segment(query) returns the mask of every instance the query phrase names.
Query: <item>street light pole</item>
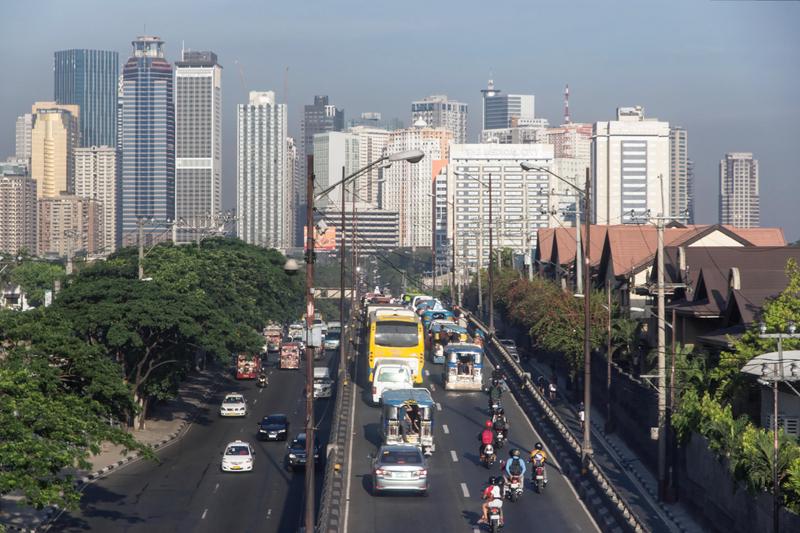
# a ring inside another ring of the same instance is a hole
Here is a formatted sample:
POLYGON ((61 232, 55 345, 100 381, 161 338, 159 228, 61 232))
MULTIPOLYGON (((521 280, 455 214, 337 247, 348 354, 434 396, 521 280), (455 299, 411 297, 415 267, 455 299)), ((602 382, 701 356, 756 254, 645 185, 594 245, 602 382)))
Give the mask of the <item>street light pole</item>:
POLYGON ((493 301, 494 291, 493 260, 493 208, 492 185, 492 174, 489 173, 488 181, 489 197, 489 269, 488 273, 489 289, 489 293, 488 297, 489 303, 489 333, 494 335, 494 305, 493 301))
MULTIPOLYGON (((341 193, 341 224, 340 247, 340 297, 339 302, 340 326, 339 349, 339 369, 344 368, 345 362, 345 337, 344 332, 346 331, 345 310, 345 291, 346 277, 345 268, 346 246, 345 231, 344 231, 346 220, 345 213, 345 186, 342 184, 341 193)), ((342 166, 342 180, 344 180, 346 167, 342 166)))
MULTIPOLYGON (((590 421, 591 413, 591 344, 590 340, 591 326, 590 285, 590 198, 590 170, 587 166, 584 193, 585 205, 584 209, 585 217, 585 229, 586 235, 585 244, 586 248, 583 257, 585 262, 583 271, 584 279, 584 398, 584 407, 585 417, 582 450, 584 469, 593 453, 591 441, 591 425, 590 421)), ((578 226, 576 232, 581 231, 578 226)))
POLYGON ((432 180, 431 203, 432 225, 432 243, 431 247, 432 251, 432 288, 433 296, 436 296, 436 222, 436 180, 435 176, 432 180))
POLYGON ((314 260, 314 188, 313 157, 309 155, 307 161, 308 175, 307 180, 306 247, 306 326, 307 334, 305 351, 306 359, 306 382, 305 386, 306 404, 306 450, 307 466, 305 470, 305 530, 312 533, 315 529, 314 434, 313 387, 313 368, 314 362, 313 349, 311 345, 311 333, 313 328, 315 311, 313 286, 314 282, 313 270, 314 260))

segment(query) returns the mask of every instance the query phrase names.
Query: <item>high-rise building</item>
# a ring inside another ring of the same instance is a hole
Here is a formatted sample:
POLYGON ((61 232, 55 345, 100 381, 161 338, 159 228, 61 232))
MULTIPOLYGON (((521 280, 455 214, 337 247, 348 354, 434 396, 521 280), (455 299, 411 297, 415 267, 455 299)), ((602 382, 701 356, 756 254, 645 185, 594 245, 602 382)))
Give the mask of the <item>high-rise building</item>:
POLYGON ((216 54, 209 51, 183 51, 182 60, 175 63, 175 151, 176 159, 175 182, 175 217, 178 222, 176 237, 179 242, 193 241, 204 228, 215 227, 221 211, 221 82, 222 68, 218 63, 216 54))
POLYGON ((298 225, 295 229, 296 243, 302 243, 303 237, 303 228, 305 224, 306 187, 305 186, 308 173, 308 156, 314 156, 314 135, 331 131, 343 132, 345 122, 344 111, 329 103, 329 96, 315 96, 313 104, 304 106, 304 115, 301 124, 301 138, 302 144, 299 159, 298 171, 296 175, 301 206, 298 210, 298 225))
POLYGON ((669 214, 670 202, 669 176, 670 170, 669 123, 645 117, 643 107, 618 107, 616 120, 595 123, 592 140, 592 184, 591 197, 593 201, 592 220, 595 224, 606 225, 638 222, 649 213, 653 216, 669 214))
POLYGON ((356 202, 355 207, 350 203, 345 203, 345 218, 344 229, 342 229, 341 205, 332 205, 322 211, 325 222, 329 228, 334 228, 336 240, 336 249, 339 250, 341 245, 341 238, 345 239, 346 252, 348 256, 356 252, 351 249, 355 230, 357 254, 375 254, 395 249, 399 246, 399 233, 398 212, 380 210, 368 203, 356 202))
MULTIPOLYGON (((360 156, 358 137, 350 133, 332 131, 315 135, 314 140, 314 153, 315 195, 319 193, 346 176, 356 172, 359 168, 360 156), (341 173, 344 168, 344 177, 341 173)), ((337 186, 326 195, 320 198, 315 202, 315 206, 323 208, 332 204, 341 205, 341 186, 337 186)), ((351 191, 359 189, 359 182, 346 187, 351 191)), ((346 199, 351 202, 351 197, 346 199)))
MULTIPOLYGON (((385 155, 390 133, 387 129, 363 126, 349 128, 349 132, 358 138, 359 158, 358 168, 362 168, 379 159, 385 155)), ((384 170, 379 165, 366 172, 356 180, 356 187, 362 200, 378 208, 380 201, 380 184, 384 170)))
POLYGON ((291 247, 294 242, 294 235, 297 222, 297 209, 299 204, 298 189, 298 181, 296 177, 298 161, 298 152, 294 137, 287 137, 286 142, 286 156, 285 175, 284 182, 287 188, 284 195, 284 242, 287 248, 291 247))
POLYGON ((689 212, 693 204, 691 200, 692 184, 690 183, 691 175, 690 162, 688 156, 688 137, 686 129, 674 125, 670 130, 670 217, 686 217, 683 221, 693 218, 693 213, 689 212))
POLYGON ((290 188, 287 181, 290 177, 286 170, 287 126, 287 113, 286 104, 276 104, 274 91, 260 92, 250 91, 248 104, 238 104, 237 112, 237 236, 248 243, 269 248, 286 249, 290 245, 284 241, 287 230, 283 227, 284 221, 285 196, 290 188))
POLYGON ((144 237, 146 242, 152 242, 164 236, 164 226, 175 219, 175 117, 173 93, 173 68, 164 56, 163 41, 157 36, 140 36, 132 42, 133 54, 127 61, 123 69, 122 92, 122 144, 121 203, 121 227, 117 237, 124 245, 132 244, 137 238, 139 219, 149 219, 153 221, 145 226, 144 237))
POLYGON ((114 147, 104 146, 81 147, 75 150, 75 196, 92 199, 97 201, 103 228, 100 242, 98 246, 99 252, 104 255, 110 254, 116 250, 117 236, 117 199, 118 153, 114 147))
MULTIPOLYGON (((455 216, 457 270, 464 266, 472 270, 479 265, 487 265, 489 256, 489 222, 493 219, 492 239, 495 250, 509 248, 520 254, 529 254, 535 245, 538 229, 550 226, 546 209, 550 190, 550 182, 555 180, 546 171, 552 169, 553 157, 553 146, 548 144, 455 144, 451 146, 448 169, 449 188, 456 212, 450 216, 455 216), (540 170, 523 171, 520 163, 531 164, 540 170), (492 219, 489 215, 489 188, 490 184, 492 193, 492 219)), ((452 229, 447 233, 452 239, 452 229)))
POLYGON ((467 114, 468 108, 467 104, 448 99, 447 95, 433 95, 411 103, 412 125, 421 119, 425 121, 427 125, 433 128, 443 128, 452 132, 454 143, 462 144, 467 142, 467 114))
POLYGON ((26 113, 17 117, 15 129, 15 155, 17 159, 27 161, 30 166, 32 146, 32 137, 33 119, 34 115, 30 113, 26 113))
POLYGON ((398 129, 402 129, 405 127, 403 121, 397 118, 385 119, 382 118, 382 114, 378 112, 362 112, 358 118, 350 119, 346 121, 346 127, 349 129, 361 126, 369 128, 374 128, 392 131, 398 129))
POLYGON ((54 58, 54 97, 57 103, 78 105, 80 109, 80 146, 98 146, 102 145, 114 147, 117 141, 117 86, 119 70, 119 56, 117 51, 78 49, 55 51, 54 58))
POLYGON ((32 254, 37 252, 37 213, 36 182, 24 174, 1 174, 0 179, 0 254, 17 254, 25 249, 32 254))
POLYGON ((63 192, 72 192, 74 183, 74 150, 79 144, 79 109, 77 105, 63 105, 52 102, 37 102, 31 107, 34 118, 31 136, 31 176, 37 183, 37 194, 39 198, 57 196, 63 192))
POLYGON ((482 130, 501 129, 522 126, 534 120, 535 95, 507 94, 501 94, 500 90, 495 88, 493 80, 489 80, 487 88, 481 91, 483 99, 483 119, 482 130))
POLYGON ((89 255, 94 255, 102 252, 101 247, 103 231, 101 210, 97 201, 89 198, 84 198, 68 194, 62 194, 56 197, 41 198, 38 202, 38 256, 54 255, 60 257, 70 257, 80 250, 89 255))
POLYGON ((423 121, 419 121, 417 126, 410 128, 391 132, 387 146, 387 154, 420 149, 425 154, 422 160, 415 164, 404 161, 397 161, 384 171, 385 181, 383 188, 382 209, 397 212, 399 216, 400 240, 400 247, 430 247, 432 240, 432 181, 434 177, 435 160, 447 160, 452 134, 449 130, 441 128, 428 128, 423 121))
POLYGON ((742 228, 760 227, 759 175, 758 160, 754 159, 752 153, 733 152, 725 154, 725 158, 720 162, 719 223, 742 228))

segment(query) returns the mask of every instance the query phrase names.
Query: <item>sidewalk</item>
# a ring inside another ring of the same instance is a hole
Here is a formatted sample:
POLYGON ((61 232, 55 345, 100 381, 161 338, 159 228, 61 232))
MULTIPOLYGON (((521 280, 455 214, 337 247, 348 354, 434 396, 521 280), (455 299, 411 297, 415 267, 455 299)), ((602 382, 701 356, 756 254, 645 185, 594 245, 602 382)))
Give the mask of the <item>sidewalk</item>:
MULTIPOLYGON (((651 511, 641 513, 641 517, 650 523, 652 531, 700 533, 704 531, 681 502, 667 504, 657 501, 657 481, 654 475, 616 433, 605 434, 605 417, 601 410, 593 406, 590 417, 594 449, 594 457, 610 479, 621 484, 615 488, 632 496, 631 500, 642 498, 644 502, 636 503, 635 507, 647 506, 651 511)), ((558 382, 558 400, 553 406, 564 422, 578 439, 582 438, 576 405, 571 404, 565 392, 566 388, 566 377, 559 374, 557 378, 558 382)), ((548 365, 536 360, 535 355, 526 350, 530 356, 523 362, 523 366, 530 371, 533 379, 540 375, 550 377, 552 370, 548 365)))
MULTIPOLYGON (((202 414, 202 410, 208 398, 213 395, 218 384, 219 372, 213 369, 193 373, 180 385, 178 397, 158 405, 146 422, 146 429, 134 431, 134 436, 137 440, 157 450, 183 436, 191 424, 202 414)), ((0 525, 11 531, 37 531, 57 514, 58 508, 48 508, 40 511, 21 505, 22 496, 11 494, 3 497, 0 503, 0 525)), ((87 471, 79 471, 75 473, 76 483, 79 487, 110 474, 116 469, 140 458, 139 454, 134 452, 123 453, 122 447, 103 442, 100 453, 89 458, 91 469, 87 471)))

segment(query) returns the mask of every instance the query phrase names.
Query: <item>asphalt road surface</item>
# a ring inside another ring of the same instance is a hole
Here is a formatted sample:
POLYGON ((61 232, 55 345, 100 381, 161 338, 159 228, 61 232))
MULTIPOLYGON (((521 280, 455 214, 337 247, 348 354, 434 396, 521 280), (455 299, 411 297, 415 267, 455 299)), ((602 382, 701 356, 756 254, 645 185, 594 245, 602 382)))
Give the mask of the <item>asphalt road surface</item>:
MULTIPOLYGON (((480 464, 478 435, 487 417, 487 394, 480 392, 444 391, 441 379, 442 366, 426 361, 427 375, 423 386, 430 389, 437 406, 434 429, 436 450, 429 460, 430 489, 428 496, 406 495, 391 495, 373 496, 371 492, 371 461, 380 443, 379 428, 380 410, 367 404, 365 357, 361 357, 357 380, 359 388, 354 421, 354 437, 349 503, 345 513, 346 533, 448 531, 473 531, 480 516, 480 495, 490 475, 500 474, 497 464, 490 472, 480 464)), ((568 483, 552 464, 548 469, 549 482, 543 493, 537 494, 530 486, 530 468, 526 474, 525 492, 516 503, 504 502, 505 525, 504 532, 557 531, 592 532, 599 530, 568 483)), ((502 399, 510 425, 510 443, 498 452, 498 458, 505 458, 512 447, 518 447, 526 455, 540 438, 508 392, 502 399)))
MULTIPOLYGON (((145 532, 275 532, 296 531, 301 522, 303 511, 304 474, 302 469, 293 473, 285 468, 286 442, 261 442, 256 439, 257 424, 264 415, 284 412, 290 419, 289 439, 305 427, 304 367, 297 370, 269 369, 269 386, 260 390, 253 381, 235 381, 228 372, 220 377, 219 386, 204 411, 181 439, 158 453, 160 462, 137 461, 86 487, 79 512, 62 514, 51 527, 50 531, 145 532), (238 438, 252 443, 256 450, 254 471, 247 473, 223 473, 220 469, 221 454, 226 444, 238 438), (219 418, 218 407, 227 392, 243 392, 248 402, 249 415, 244 418, 219 418)), ((334 398, 315 400, 315 415, 318 425, 321 457, 327 443, 334 398)), ((324 471, 321 464, 315 479, 318 505, 324 471)), ((326 358, 315 365, 333 364, 326 358)))

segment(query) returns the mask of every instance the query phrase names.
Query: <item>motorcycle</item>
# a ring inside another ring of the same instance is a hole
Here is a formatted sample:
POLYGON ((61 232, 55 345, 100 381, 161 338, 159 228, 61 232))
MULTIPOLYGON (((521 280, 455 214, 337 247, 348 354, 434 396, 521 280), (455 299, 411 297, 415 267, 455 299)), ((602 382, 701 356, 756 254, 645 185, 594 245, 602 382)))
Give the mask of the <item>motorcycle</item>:
POLYGON ((515 502, 523 494, 522 481, 521 476, 515 475, 511 476, 509 482, 505 484, 505 496, 509 501, 515 502))
POLYGON ((533 476, 534 487, 537 493, 541 493, 544 489, 545 485, 544 478, 544 465, 539 465, 534 467, 534 471, 533 476))
POLYGON ((489 526, 489 530, 493 533, 497 533, 503 526, 501 522, 501 510, 498 508, 489 508, 488 512, 489 526))
POLYGON ((267 377, 265 376, 259 376, 258 380, 257 381, 257 386, 261 388, 266 387, 268 383, 267 377))
POLYGON ((489 469, 493 465, 496 460, 496 456, 493 445, 487 444, 484 448, 483 454, 481 458, 483 464, 485 468, 489 469))
POLYGON ((495 440, 495 444, 494 444, 497 449, 501 449, 504 445, 507 439, 505 433, 505 431, 501 430, 497 431, 496 430, 495 440))
POLYGON ((495 400, 489 399, 489 414, 493 420, 496 415, 497 415, 500 409, 502 409, 502 405, 500 400, 495 400))

